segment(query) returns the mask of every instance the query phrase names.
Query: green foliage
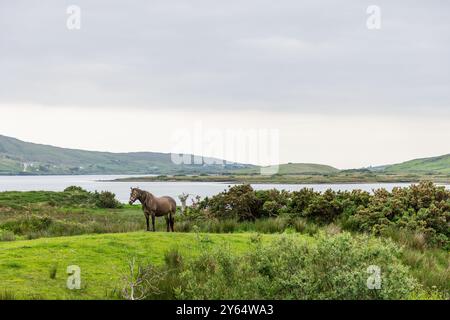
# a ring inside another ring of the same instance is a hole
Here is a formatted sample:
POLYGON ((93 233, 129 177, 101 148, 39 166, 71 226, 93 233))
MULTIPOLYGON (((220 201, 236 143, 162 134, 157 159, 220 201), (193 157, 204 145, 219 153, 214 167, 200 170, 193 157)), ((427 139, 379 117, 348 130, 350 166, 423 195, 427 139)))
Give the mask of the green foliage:
POLYGON ((153 288, 145 298, 153 299, 159 296, 181 299, 407 299, 421 290, 420 286, 399 259, 401 251, 390 241, 370 240, 366 237, 353 238, 348 233, 332 237, 319 235, 314 244, 297 242, 294 238, 284 237, 269 244, 264 244, 258 238, 252 241, 254 249, 242 254, 236 254, 225 248, 204 251, 197 257, 182 264, 177 264, 177 270, 167 264, 159 269, 159 274, 165 274, 158 283, 152 283, 153 288), (380 266, 382 283, 380 289, 368 289, 367 284, 368 275, 367 268, 371 265, 380 266))
POLYGON ((85 190, 81 187, 77 186, 70 186, 66 188, 65 188, 63 192, 77 192, 84 193, 87 191, 85 190))
POLYGON ((115 198, 115 194, 108 191, 103 191, 99 193, 95 192, 93 197, 96 197, 96 203, 97 207, 102 208, 120 208, 124 206, 115 198))
POLYGON ((262 202, 257 197, 253 189, 250 185, 245 184, 234 186, 223 192, 216 195, 211 198, 206 198, 201 205, 201 208, 207 208, 214 213, 214 216, 218 218, 235 218, 239 220, 253 220, 261 216, 261 212, 262 202))
POLYGON ((443 187, 439 187, 430 182, 424 182, 407 188, 396 188, 390 193, 383 189, 375 190, 374 194, 366 207, 360 209, 353 215, 348 218, 347 225, 353 229, 363 231, 370 231, 376 234, 383 234, 389 233, 389 229, 393 227, 397 229, 406 230, 414 232, 417 238, 420 233, 427 244, 434 246, 449 247, 450 225, 449 226, 450 211, 450 192, 443 187))
MULTIPOLYGON (((386 234, 388 229, 404 230, 410 233, 414 233, 412 245, 418 245, 422 242, 427 245, 448 248, 450 244, 449 240, 450 234, 450 192, 443 187, 439 187, 430 182, 422 182, 405 188, 394 188, 391 193, 383 189, 374 190, 373 194, 359 190, 349 191, 333 191, 329 189, 322 193, 307 188, 292 192, 274 190, 254 191, 250 185, 236 185, 217 195, 200 201, 193 211, 197 220, 203 217, 209 219, 235 219, 239 221, 253 220, 266 217, 278 217, 288 213, 291 217, 302 218, 321 224, 338 223, 348 230, 371 232, 377 235, 386 234)), ((301 222, 298 228, 302 229, 301 222)))

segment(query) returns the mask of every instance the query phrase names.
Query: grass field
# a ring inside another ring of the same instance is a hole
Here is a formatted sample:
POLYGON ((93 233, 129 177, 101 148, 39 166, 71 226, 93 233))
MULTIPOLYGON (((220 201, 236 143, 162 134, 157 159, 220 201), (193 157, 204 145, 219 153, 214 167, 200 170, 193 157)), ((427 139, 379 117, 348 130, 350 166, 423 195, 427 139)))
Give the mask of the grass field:
MULTIPOLYGON (((387 257, 379 261, 387 267, 393 263, 400 271, 403 267, 408 275, 416 279, 421 286, 414 294, 402 295, 402 298, 450 298, 450 252, 445 249, 426 245, 420 237, 416 239, 409 234, 395 229, 381 237, 357 232, 348 233, 339 223, 319 224, 300 217, 294 218, 282 215, 275 217, 257 219, 253 221, 239 221, 231 219, 194 219, 177 214, 175 233, 159 232, 144 232, 145 220, 140 207, 127 205, 116 208, 98 208, 94 195, 85 191, 63 192, 0 192, 0 299, 118 299, 124 284, 124 278, 129 272, 129 261, 134 258, 143 265, 164 265, 166 253, 176 248, 183 258, 194 259, 211 250, 219 250, 226 258, 229 253, 240 261, 240 254, 249 256, 253 251, 255 238, 261 237, 263 243, 270 244, 287 237, 307 246, 299 258, 310 255, 312 265, 308 273, 310 284, 314 284, 315 264, 323 269, 323 276, 329 276, 328 267, 333 264, 345 273, 346 268, 355 268, 359 273, 363 269, 355 263, 367 264, 366 257, 387 257), (69 290, 66 285, 67 277, 66 268, 72 264, 81 267, 82 290, 69 290), (354 243, 349 247, 353 252, 338 247, 346 243, 345 237, 350 237, 354 243), (325 251, 314 257, 314 249, 321 240, 325 251), (334 259, 341 254, 346 263, 334 259), (343 236, 340 241, 334 242, 334 237, 343 236)), ((165 230, 164 219, 159 218, 156 226, 158 231, 165 230)), ((267 267, 281 268, 276 261, 271 260, 267 267)), ((280 282, 290 281, 290 270, 287 277, 280 282)), ((289 298, 289 291, 280 297, 289 298)), ((334 296, 327 290, 327 298, 334 296)), ((301 252, 294 250, 288 256, 301 252)), ((248 267, 242 264, 242 272, 248 267)), ((350 290, 347 296, 353 296, 350 290)), ((345 274, 338 274, 337 279, 345 274)))
MULTIPOLYGON (((116 298, 115 291, 120 290, 121 278, 127 271, 129 260, 134 257, 141 261, 159 264, 163 262, 165 252, 176 247, 185 255, 190 256, 197 255, 207 246, 224 246, 235 252, 245 251, 249 246, 251 234, 212 234, 204 235, 192 233, 138 232, 131 233, 111 234, 50 238, 10 242, 0 242, 0 296, 12 296, 17 299, 99 299, 116 298), (66 284, 67 277, 66 268, 70 265, 78 265, 81 269, 82 286, 81 290, 68 290, 66 284), (56 267, 56 277, 52 279, 50 274, 56 267)), ((277 235, 264 235, 265 240, 277 237, 277 235)))

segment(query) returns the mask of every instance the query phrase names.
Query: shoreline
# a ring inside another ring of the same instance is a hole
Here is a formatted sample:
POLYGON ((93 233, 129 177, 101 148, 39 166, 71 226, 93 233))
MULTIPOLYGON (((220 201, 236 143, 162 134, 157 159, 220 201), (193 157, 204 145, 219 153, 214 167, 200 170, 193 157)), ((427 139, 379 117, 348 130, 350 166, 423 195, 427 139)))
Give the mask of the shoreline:
POLYGON ((395 176, 355 177, 350 177, 336 176, 332 177, 318 176, 310 177, 312 176, 291 176, 269 177, 265 178, 261 176, 241 176, 233 178, 227 177, 222 178, 215 176, 202 176, 164 177, 133 177, 108 180, 99 180, 99 182, 195 182, 233 184, 286 184, 299 185, 322 184, 361 184, 384 183, 418 183, 421 181, 428 180, 438 184, 442 184, 446 185, 450 184, 450 176, 419 176, 409 177, 401 176, 395 177, 395 176))

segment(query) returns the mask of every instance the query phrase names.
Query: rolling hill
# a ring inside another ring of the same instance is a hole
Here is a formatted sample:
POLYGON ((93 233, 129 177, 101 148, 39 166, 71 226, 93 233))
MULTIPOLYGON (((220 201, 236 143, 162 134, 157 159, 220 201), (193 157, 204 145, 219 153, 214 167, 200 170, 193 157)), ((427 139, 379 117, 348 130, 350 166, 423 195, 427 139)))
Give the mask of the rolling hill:
MULTIPOLYGON (((322 175, 335 173, 339 172, 339 169, 327 165, 308 163, 288 163, 286 164, 280 164, 278 168, 278 174, 285 175, 322 175)), ((261 167, 255 167, 251 168, 240 169, 236 171, 236 173, 247 174, 259 174, 261 167)), ((269 169, 274 168, 273 166, 263 168, 269 169)), ((271 171, 276 171, 274 170, 268 170, 271 171)))
POLYGON ((63 148, 26 142, 13 138, 0 135, 0 175, 21 175, 82 174, 163 174, 216 173, 227 172, 243 168, 252 168, 252 165, 240 164, 206 164, 216 160, 215 163, 224 163, 221 159, 203 158, 203 164, 179 165, 172 162, 170 153, 145 152, 123 153, 114 153, 90 151, 63 148))
POLYGON ((383 170, 384 172, 393 173, 410 173, 433 174, 450 174, 450 154, 440 156, 427 158, 417 159, 412 160, 397 164, 385 166, 383 170))
MULTIPOLYGON (((248 164, 230 164, 220 159, 204 158, 202 164, 180 165, 173 162, 170 153, 147 152, 115 153, 91 151, 63 148, 26 142, 13 138, 0 135, 0 175, 61 175, 66 174, 70 175, 93 174, 123 174, 127 175, 140 174, 174 175, 179 174, 220 174, 224 173, 241 174, 260 174, 261 167, 248 164)), ((375 173, 398 174, 450 174, 450 154, 441 156, 412 160, 397 164, 368 168, 367 170, 375 173)), ((327 175, 341 172, 340 170, 327 165, 308 163, 289 163, 279 165, 278 175, 327 175)), ((193 161, 194 156, 190 155, 193 161)))

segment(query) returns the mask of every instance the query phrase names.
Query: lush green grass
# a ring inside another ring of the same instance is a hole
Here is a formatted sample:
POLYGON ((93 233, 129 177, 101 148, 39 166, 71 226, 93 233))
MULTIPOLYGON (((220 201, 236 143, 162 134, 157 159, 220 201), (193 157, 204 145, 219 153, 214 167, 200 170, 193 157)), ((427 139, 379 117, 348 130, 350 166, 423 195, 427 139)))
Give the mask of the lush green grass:
MULTIPOLYGON (((214 234, 142 232, 129 233, 94 235, 39 239, 26 241, 0 242, 0 293, 20 299, 26 298, 45 299, 96 299, 115 298, 117 293, 121 288, 121 278, 127 271, 129 260, 134 256, 143 263, 163 264, 165 252, 175 247, 186 257, 197 255, 207 247, 214 246, 224 246, 235 252, 243 252, 248 248, 251 242, 251 234, 214 234), (81 268, 82 290, 69 290, 66 286, 66 268, 70 265, 77 265, 81 268), (51 275, 56 267, 56 274, 53 280, 51 275)), ((262 238, 267 240, 278 236, 272 235, 267 235, 262 238)))

